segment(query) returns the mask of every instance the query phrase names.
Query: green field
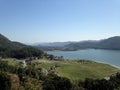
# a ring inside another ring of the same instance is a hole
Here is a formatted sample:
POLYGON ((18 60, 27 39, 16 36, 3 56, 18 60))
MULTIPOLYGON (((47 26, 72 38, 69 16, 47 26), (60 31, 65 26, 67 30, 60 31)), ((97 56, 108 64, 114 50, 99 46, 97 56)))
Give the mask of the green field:
POLYGON ((48 69, 52 66, 55 66, 53 65, 57 66, 55 70, 56 73, 61 76, 66 77, 73 81, 80 80, 84 80, 86 78, 94 78, 92 79, 101 78, 108 77, 113 74, 120 71, 119 70, 119 69, 116 68, 107 64, 92 62, 94 61, 89 61, 77 60, 73 60, 57 61, 53 61, 43 60, 39 60, 37 61, 41 63, 37 65, 36 64, 36 68, 42 67, 48 69))
MULTIPOLYGON (((31 62, 35 64, 31 67, 36 68, 44 68, 48 70, 49 70, 50 67, 55 66, 56 66, 55 71, 56 74, 60 76, 69 78, 70 80, 74 82, 74 81, 83 80, 86 78, 100 79, 105 77, 109 77, 110 75, 115 74, 115 73, 120 71, 118 68, 112 66, 107 64, 99 63, 91 61, 83 60, 70 60, 58 61, 42 60, 35 60, 31 62)), ((17 66, 18 64, 19 63, 15 60, 11 59, 7 59, 9 65, 13 65, 17 66)), ((29 66, 31 66, 30 64, 29 66)))

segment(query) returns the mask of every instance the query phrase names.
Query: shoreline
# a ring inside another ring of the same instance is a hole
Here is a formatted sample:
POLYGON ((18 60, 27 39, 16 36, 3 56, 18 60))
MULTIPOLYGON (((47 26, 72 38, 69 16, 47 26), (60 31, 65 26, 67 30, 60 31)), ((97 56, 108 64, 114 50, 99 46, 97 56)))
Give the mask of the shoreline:
MULTIPOLYGON (((93 61, 97 63, 107 64, 120 70, 120 66, 119 66, 112 64, 105 62, 97 61, 93 61)), ((94 60, 89 60, 92 61, 94 60)))
POLYGON ((115 65, 111 64, 108 64, 118 69, 120 69, 120 66, 115 65))
POLYGON ((110 63, 99 61, 92 60, 82 59, 71 59, 65 58, 65 60, 82 60, 94 62, 104 64, 106 64, 116 68, 120 70, 120 66, 115 65, 110 63))
POLYGON ((114 52, 113 50, 110 52, 107 50, 104 51, 100 49, 101 50, 97 49, 99 50, 93 49, 88 49, 90 50, 85 51, 87 50, 82 51, 78 50, 79 51, 58 51, 60 50, 52 51, 47 51, 47 53, 57 56, 63 56, 64 58, 65 59, 78 60, 82 59, 87 60, 98 62, 106 64, 108 64, 119 69, 120 69, 120 63, 119 65, 120 62, 119 57, 120 59, 119 53, 120 55, 120 50, 119 52, 117 51, 116 53, 116 49, 114 52))
POLYGON ((118 69, 120 69, 120 66, 119 66, 112 64, 106 62, 98 61, 91 60, 89 61, 93 61, 97 63, 107 64, 118 69))
MULTIPOLYGON (((102 63, 103 64, 107 64, 114 67, 118 69, 120 69, 120 66, 115 65, 110 63, 99 61, 93 61, 95 62, 102 63)), ((90 60, 92 61, 94 60, 90 60)))

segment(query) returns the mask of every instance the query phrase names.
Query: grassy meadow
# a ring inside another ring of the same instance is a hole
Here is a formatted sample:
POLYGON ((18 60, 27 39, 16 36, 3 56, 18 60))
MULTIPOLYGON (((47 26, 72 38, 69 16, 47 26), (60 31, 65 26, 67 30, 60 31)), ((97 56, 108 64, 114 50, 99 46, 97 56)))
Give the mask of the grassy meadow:
MULTIPOLYGON (((48 70, 51 68, 49 67, 56 66, 55 71, 56 74, 60 76, 69 78, 70 80, 74 82, 75 81, 80 80, 84 80, 86 78, 100 79, 106 77, 108 77, 113 74, 120 71, 118 68, 112 66, 107 64, 99 63, 93 61, 81 60, 69 60, 59 61, 55 61, 51 60, 53 61, 43 59, 39 60, 36 60, 32 61, 32 64, 28 66, 32 66, 34 68, 44 68, 48 70)), ((18 62, 16 60, 12 59, 6 59, 7 62, 8 60, 8 64, 13 66, 13 65, 17 66, 18 64, 18 62)))
POLYGON ((95 79, 100 78, 108 77, 116 72, 119 72, 119 69, 116 68, 107 64, 93 62, 93 61, 76 60, 71 60, 59 61, 55 61, 41 60, 36 61, 41 63, 39 63, 39 64, 35 66, 37 68, 42 67, 47 69, 47 71, 50 67, 55 65, 56 67, 55 72, 59 75, 63 77, 67 77, 68 78, 72 81, 80 80, 84 80, 86 78, 91 78, 95 79))

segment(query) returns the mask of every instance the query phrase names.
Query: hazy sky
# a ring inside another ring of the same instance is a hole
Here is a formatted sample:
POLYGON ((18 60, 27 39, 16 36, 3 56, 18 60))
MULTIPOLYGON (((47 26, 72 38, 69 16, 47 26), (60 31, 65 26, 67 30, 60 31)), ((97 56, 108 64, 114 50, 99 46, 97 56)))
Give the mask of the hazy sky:
POLYGON ((25 43, 45 42, 64 41, 75 41, 88 40, 93 40, 107 38, 113 36, 120 36, 120 0, 0 0, 0 33, 1 33, 6 36, 11 40, 17 41, 25 43))

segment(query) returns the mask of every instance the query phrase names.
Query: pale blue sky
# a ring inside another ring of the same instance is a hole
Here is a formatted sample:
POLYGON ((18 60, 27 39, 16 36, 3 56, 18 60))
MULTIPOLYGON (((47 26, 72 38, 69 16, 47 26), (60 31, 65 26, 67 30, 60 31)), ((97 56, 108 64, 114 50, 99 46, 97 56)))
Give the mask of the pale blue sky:
POLYGON ((106 38, 113 36, 120 36, 120 0, 0 0, 0 33, 1 33, 9 38, 10 38, 10 40, 26 43, 46 42, 71 41, 92 40, 96 40, 106 38))

